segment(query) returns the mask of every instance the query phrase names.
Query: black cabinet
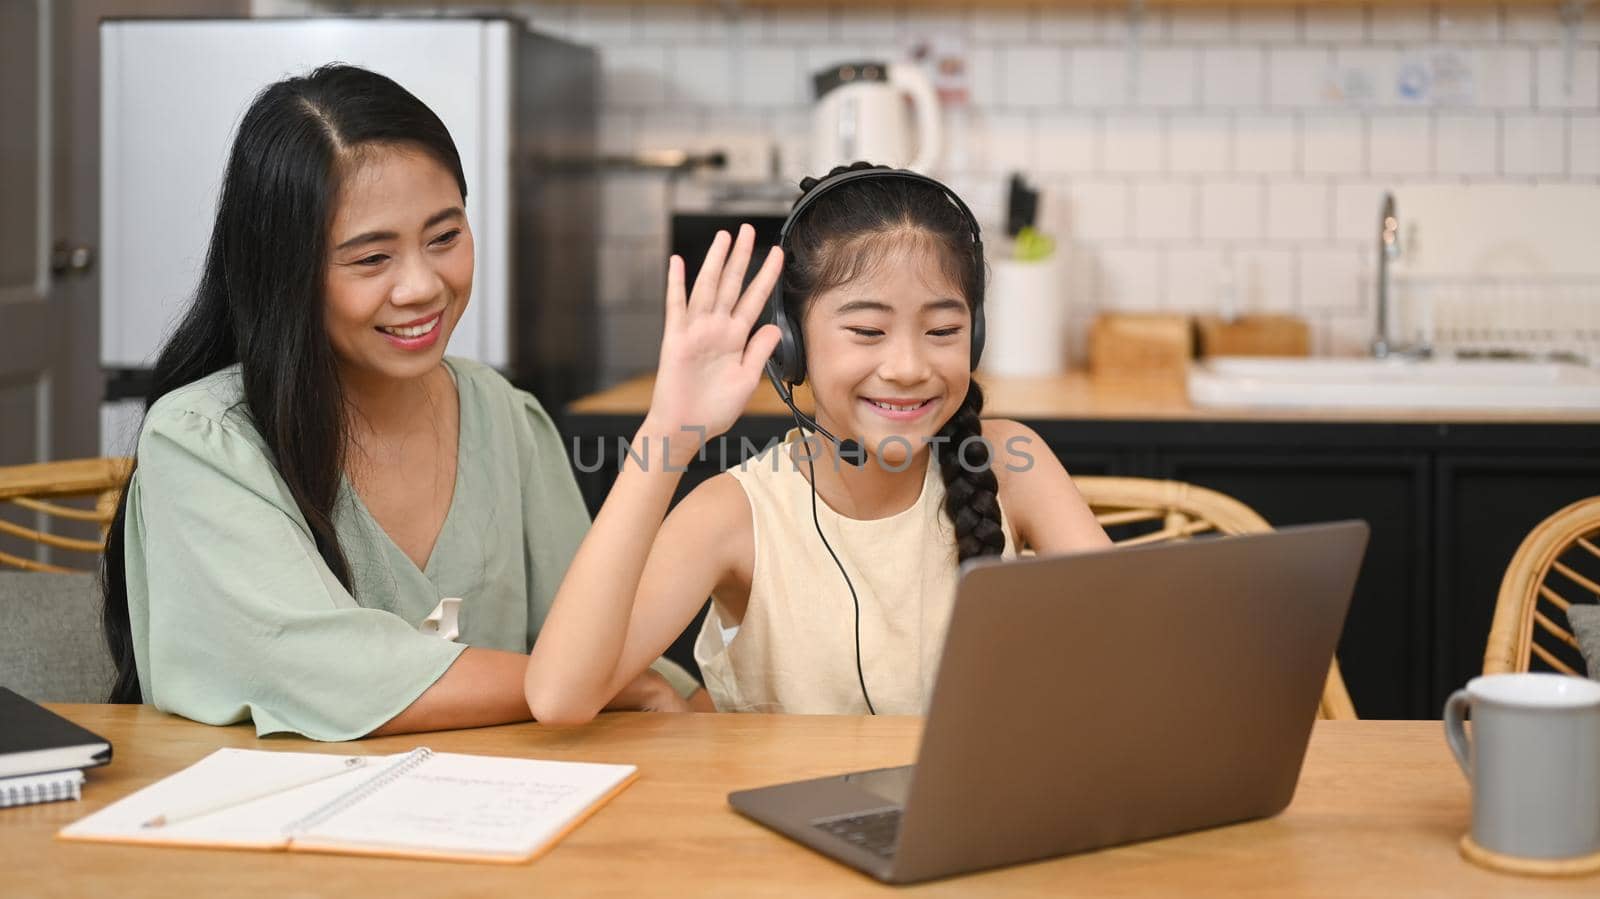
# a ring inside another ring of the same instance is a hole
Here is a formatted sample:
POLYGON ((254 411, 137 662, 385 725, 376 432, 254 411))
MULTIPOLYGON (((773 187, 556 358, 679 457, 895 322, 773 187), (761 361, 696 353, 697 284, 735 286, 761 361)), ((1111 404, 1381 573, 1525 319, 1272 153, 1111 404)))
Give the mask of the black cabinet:
MULTIPOLYGON (((1165 478, 1192 482, 1236 497, 1275 525, 1353 518, 1366 520, 1373 531, 1339 649, 1340 663, 1358 713, 1367 718, 1436 718, 1448 693, 1478 672, 1501 577, 1521 539, 1542 519, 1572 501, 1600 494, 1600 425, 1573 424, 1062 420, 1027 420, 1074 475, 1106 475, 1165 478)), ((590 462, 592 446, 609 445, 602 465, 578 477, 593 512, 618 470, 617 440, 632 434, 641 420, 627 416, 569 416, 563 424, 590 462)), ((706 460, 691 465, 678 496, 786 430, 793 422, 760 417, 744 419, 706 460)), ((668 654, 690 665, 691 632, 668 654)))
POLYGON ((1343 672, 1353 702, 1364 717, 1405 718, 1429 697, 1431 684, 1411 661, 1414 649, 1431 640, 1427 621, 1419 615, 1429 604, 1428 570, 1414 561, 1425 558, 1428 541, 1426 514, 1429 485, 1426 456, 1417 454, 1226 451, 1214 450, 1203 453, 1177 452, 1165 456, 1157 476, 1199 484, 1241 500, 1276 526, 1353 518, 1365 519, 1372 531, 1340 645, 1340 659, 1353 659, 1343 672))
POLYGON ((1434 586, 1432 616, 1440 652, 1436 659, 1434 699, 1441 705, 1449 689, 1461 682, 1464 674, 1479 671, 1501 579, 1523 537, 1549 514, 1580 499, 1600 494, 1600 451, 1584 456, 1570 455, 1565 447, 1551 453, 1530 448, 1513 456, 1470 453, 1440 455, 1433 470, 1435 501, 1432 557, 1434 586))

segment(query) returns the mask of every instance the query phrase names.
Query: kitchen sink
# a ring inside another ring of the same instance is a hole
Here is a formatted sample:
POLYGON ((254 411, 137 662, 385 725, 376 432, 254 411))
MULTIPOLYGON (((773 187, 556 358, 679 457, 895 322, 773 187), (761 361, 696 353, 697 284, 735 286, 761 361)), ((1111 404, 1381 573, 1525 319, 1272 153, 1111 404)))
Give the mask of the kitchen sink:
POLYGON ((1188 394, 1194 405, 1206 407, 1473 409, 1502 410, 1600 410, 1600 369, 1571 363, 1519 360, 1475 359, 1265 358, 1219 357, 1193 363, 1188 374, 1188 394))

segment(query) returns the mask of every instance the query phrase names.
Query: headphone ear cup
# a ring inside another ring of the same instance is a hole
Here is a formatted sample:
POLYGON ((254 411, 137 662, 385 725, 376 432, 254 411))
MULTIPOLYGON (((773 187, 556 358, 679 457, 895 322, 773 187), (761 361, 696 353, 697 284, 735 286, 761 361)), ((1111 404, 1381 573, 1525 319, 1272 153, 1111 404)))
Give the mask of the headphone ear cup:
POLYGON ((984 347, 986 337, 983 304, 980 300, 974 307, 971 337, 970 362, 970 368, 975 371, 978 367, 984 347))
POLYGON ((788 382, 792 385, 802 384, 806 375, 805 356, 802 333, 791 324, 784 331, 780 344, 786 346, 787 355, 785 369, 788 382))
POLYGON ((775 290, 772 302, 771 322, 779 328, 780 337, 772 358, 776 365, 778 376, 785 382, 792 385, 800 384, 804 376, 804 354, 801 336, 788 315, 780 293, 775 290))

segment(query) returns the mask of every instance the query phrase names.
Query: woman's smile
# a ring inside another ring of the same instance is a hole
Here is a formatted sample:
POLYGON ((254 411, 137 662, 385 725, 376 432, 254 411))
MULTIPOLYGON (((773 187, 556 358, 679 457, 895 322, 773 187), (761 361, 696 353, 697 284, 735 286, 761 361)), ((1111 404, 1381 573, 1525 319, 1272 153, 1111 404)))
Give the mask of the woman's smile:
POLYGON ((436 344, 441 331, 440 326, 444 313, 443 309, 428 317, 402 325, 392 326, 379 326, 375 329, 392 344, 404 350, 413 351, 426 349, 436 344))

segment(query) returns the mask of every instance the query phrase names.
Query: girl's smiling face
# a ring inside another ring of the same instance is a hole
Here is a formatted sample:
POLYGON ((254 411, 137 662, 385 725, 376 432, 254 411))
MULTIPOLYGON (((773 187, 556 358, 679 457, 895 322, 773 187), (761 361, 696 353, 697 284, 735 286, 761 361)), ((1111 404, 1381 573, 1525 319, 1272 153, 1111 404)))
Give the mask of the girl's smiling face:
POLYGON ((348 160, 331 226, 325 281, 325 326, 342 368, 349 374, 408 379, 423 376, 440 364, 448 341, 468 302, 473 279, 474 247, 459 186, 447 169, 423 151, 403 146, 368 146, 348 160))
POLYGON ((888 465, 899 466, 928 443, 960 408, 970 384, 970 346, 972 321, 969 303, 959 286, 946 274, 934 240, 874 240, 861 253, 884 247, 882 255, 861 267, 861 273, 844 284, 816 295, 806 306, 803 324, 807 374, 822 425, 842 437, 851 436, 888 465))

